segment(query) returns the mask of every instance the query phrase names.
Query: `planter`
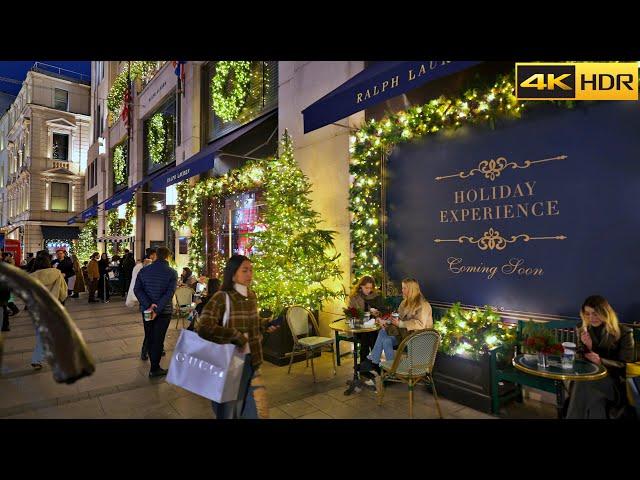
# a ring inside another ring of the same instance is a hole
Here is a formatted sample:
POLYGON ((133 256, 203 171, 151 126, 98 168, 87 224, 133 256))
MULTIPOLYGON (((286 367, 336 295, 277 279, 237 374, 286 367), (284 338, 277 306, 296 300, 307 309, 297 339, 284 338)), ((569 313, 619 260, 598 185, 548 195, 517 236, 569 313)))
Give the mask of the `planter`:
MULTIPOLYGON (((276 365, 281 366, 288 365, 290 361, 290 357, 288 354, 293 350, 293 337, 285 318, 283 316, 281 327, 272 333, 265 333, 262 344, 263 350, 263 356, 264 360, 276 365)), ((294 357, 294 362, 304 361, 306 359, 305 355, 302 351, 294 357)), ((314 357, 320 356, 320 352, 316 350, 314 357)))
MULTIPOLYGON (((438 395, 453 401, 483 412, 491 413, 491 385, 490 354, 482 355, 478 361, 456 355, 451 356, 438 352, 434 368, 434 378, 438 395)), ((511 390, 515 390, 515 385, 507 384, 500 387, 500 394, 506 394, 511 390)))

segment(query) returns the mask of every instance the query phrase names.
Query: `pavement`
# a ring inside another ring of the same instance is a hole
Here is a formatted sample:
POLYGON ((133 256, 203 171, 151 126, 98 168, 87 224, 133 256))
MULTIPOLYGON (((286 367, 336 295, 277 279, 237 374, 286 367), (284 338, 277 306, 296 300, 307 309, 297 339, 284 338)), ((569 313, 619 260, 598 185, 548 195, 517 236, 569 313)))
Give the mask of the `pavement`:
MULTIPOLYGON (((96 361, 96 373, 71 385, 55 383, 49 366, 35 372, 29 364, 35 341, 35 334, 29 315, 23 311, 10 319, 11 331, 5 333, 4 356, 0 373, 0 419, 214 419, 210 401, 167 383, 161 378, 148 378, 149 363, 139 358, 143 337, 142 321, 139 313, 126 307, 122 298, 113 296, 110 303, 88 304, 86 294, 82 294, 79 299, 68 298, 66 305, 96 361)), ((345 397, 346 382, 352 375, 350 356, 343 357, 342 364, 333 376, 331 354, 327 352, 314 360, 318 381, 314 384, 310 368, 303 361, 294 364, 290 375, 287 366, 281 367, 265 362, 262 367, 270 404, 270 418, 278 419, 408 419, 408 397, 406 385, 393 383, 385 389, 383 406, 377 406, 375 391, 367 389, 345 397)), ((500 418, 555 418, 555 408, 551 405, 528 399, 520 404, 513 402, 501 411, 500 418)), ((440 404, 444 419, 494 419, 498 418, 440 397, 440 404)), ((433 396, 423 387, 414 391, 414 419, 438 419, 433 396)), ((180 330, 172 319, 165 342, 166 355, 160 364, 166 369, 180 330)))

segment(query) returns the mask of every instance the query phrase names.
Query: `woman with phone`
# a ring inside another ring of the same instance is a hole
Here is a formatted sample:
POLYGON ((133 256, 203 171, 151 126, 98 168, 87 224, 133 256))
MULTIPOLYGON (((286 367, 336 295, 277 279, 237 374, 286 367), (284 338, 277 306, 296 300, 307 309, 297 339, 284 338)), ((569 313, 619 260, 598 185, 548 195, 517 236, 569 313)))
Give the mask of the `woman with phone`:
POLYGON ((580 312, 582 324, 579 328, 578 349, 576 354, 593 363, 604 366, 607 370, 609 376, 596 381, 575 382, 572 386, 566 418, 599 418, 603 419, 620 417, 624 412, 626 405, 625 375, 626 363, 634 361, 634 342, 631 328, 619 323, 616 313, 605 298, 599 295, 592 295, 583 302, 580 312))

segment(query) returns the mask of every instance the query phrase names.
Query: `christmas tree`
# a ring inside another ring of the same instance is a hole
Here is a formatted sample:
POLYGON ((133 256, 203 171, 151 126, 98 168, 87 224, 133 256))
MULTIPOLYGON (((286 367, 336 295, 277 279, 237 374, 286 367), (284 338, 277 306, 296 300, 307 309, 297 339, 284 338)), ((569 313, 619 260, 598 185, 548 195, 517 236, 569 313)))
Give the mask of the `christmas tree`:
POLYGON ((77 251, 77 255, 81 265, 83 261, 88 261, 92 254, 97 251, 97 220, 93 218, 84 224, 85 225, 79 235, 79 239, 77 251))
POLYGON ((251 234, 253 247, 254 286, 261 308, 270 310, 277 316, 286 308, 293 305, 302 305, 313 310, 319 309, 323 301, 344 297, 344 289, 332 287, 342 275, 337 260, 340 254, 336 253, 333 241, 335 232, 319 229, 319 214, 312 209, 309 195, 311 191, 308 179, 299 168, 294 158, 292 142, 286 130, 282 138, 280 156, 265 165, 264 188, 267 207, 264 222, 266 227, 264 231, 251 234))

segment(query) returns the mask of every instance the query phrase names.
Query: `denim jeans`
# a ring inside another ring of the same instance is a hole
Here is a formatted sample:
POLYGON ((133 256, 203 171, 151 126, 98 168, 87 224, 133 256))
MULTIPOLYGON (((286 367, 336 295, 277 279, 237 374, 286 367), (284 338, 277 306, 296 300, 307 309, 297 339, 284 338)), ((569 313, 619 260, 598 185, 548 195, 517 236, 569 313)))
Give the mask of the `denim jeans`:
POLYGON ((41 363, 44 361, 44 350, 41 338, 39 333, 36 328, 35 333, 36 342, 35 344, 35 348, 32 355, 31 362, 32 364, 41 363))
POLYGON ((380 329, 376 341, 370 355, 367 358, 376 364, 380 363, 383 350, 387 361, 393 360, 394 356, 394 352, 393 347, 399 344, 398 343, 397 337, 388 335, 385 329, 380 329))
POLYGON ((240 382, 238 396, 238 400, 221 403, 212 401, 212 406, 217 419, 236 419, 240 418, 247 419, 258 419, 256 403, 253 394, 254 387, 251 386, 251 381, 255 373, 251 363, 251 355, 246 355, 245 362, 240 382))

